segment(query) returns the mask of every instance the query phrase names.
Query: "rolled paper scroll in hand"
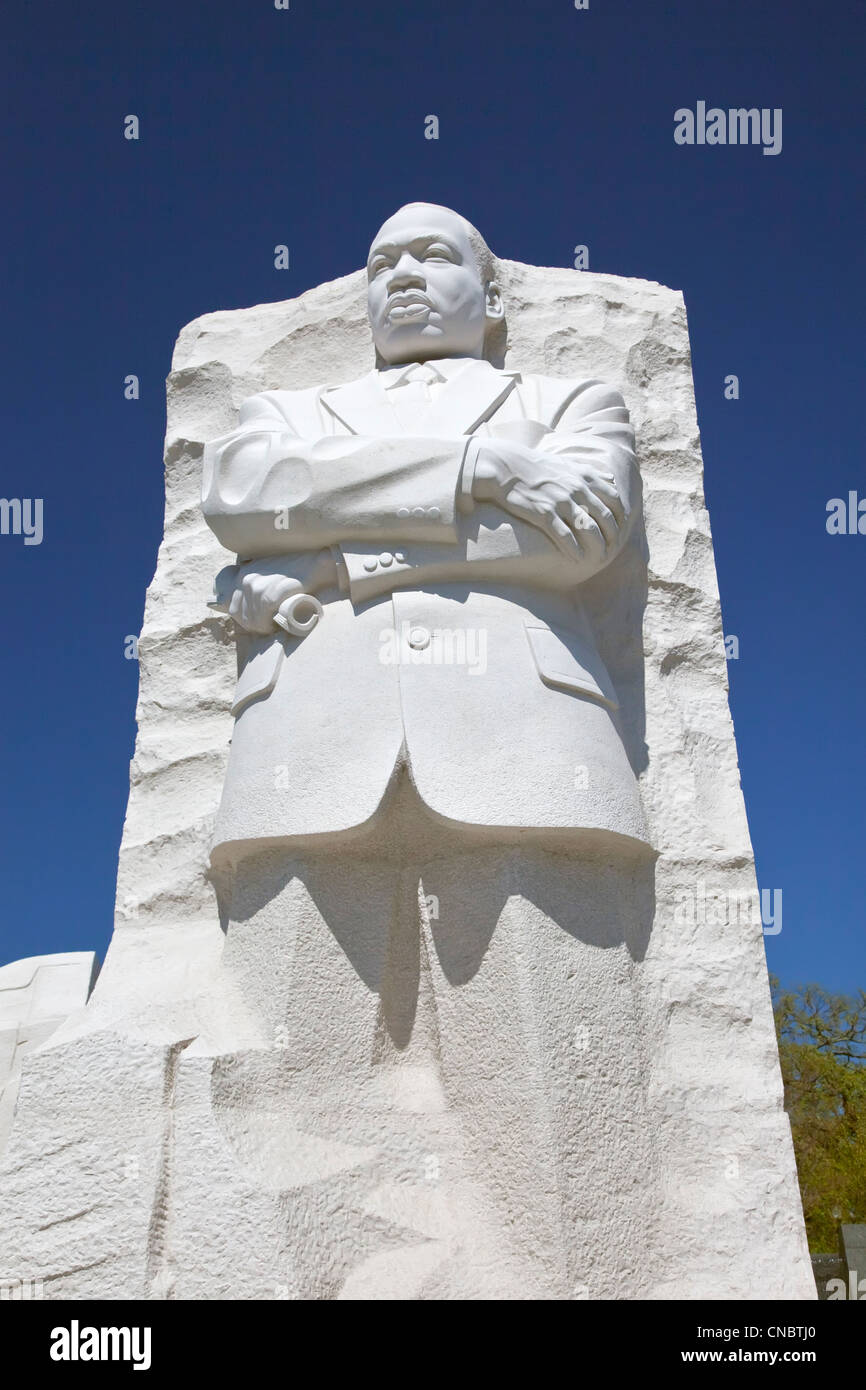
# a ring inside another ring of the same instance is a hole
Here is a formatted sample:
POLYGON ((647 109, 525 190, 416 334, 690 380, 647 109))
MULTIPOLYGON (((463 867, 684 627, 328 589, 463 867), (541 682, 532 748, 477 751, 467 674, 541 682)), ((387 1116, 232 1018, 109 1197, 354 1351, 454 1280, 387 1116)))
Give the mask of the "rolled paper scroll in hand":
MULTIPOLYGON (((296 591, 283 600, 273 618, 274 624, 289 635, 300 638, 306 636, 317 624, 323 613, 323 607, 315 596, 304 591, 299 584, 296 591)), ((214 597, 207 605, 213 609, 233 616, 233 599, 238 591, 241 569, 239 565, 225 566, 216 577, 214 584, 214 597)))
POLYGON ((316 596, 299 591, 283 601, 274 617, 274 623, 291 635, 298 637, 306 636, 317 624, 323 613, 323 608, 316 596))

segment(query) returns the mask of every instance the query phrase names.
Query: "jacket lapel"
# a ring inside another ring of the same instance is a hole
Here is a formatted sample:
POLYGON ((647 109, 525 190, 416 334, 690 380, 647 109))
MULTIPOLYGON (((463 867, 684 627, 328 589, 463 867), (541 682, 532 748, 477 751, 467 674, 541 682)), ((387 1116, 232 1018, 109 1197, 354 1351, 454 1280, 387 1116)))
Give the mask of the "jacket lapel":
POLYGON ((424 414, 419 424, 425 434, 435 437, 452 437, 471 433, 484 421, 492 416, 515 386, 519 373, 500 372, 484 360, 472 360, 449 380, 424 414))
MULTIPOLYGON (((448 380, 437 397, 419 417, 417 433, 425 435, 447 438, 471 433, 480 423, 494 414, 519 379, 519 372, 500 372, 483 360, 472 360, 448 380)), ((374 437, 403 433, 376 370, 356 381, 324 392, 320 400, 324 408, 353 433, 374 437)))
POLYGON ((372 437, 394 435, 396 418, 378 378, 378 373, 374 370, 356 381, 327 390, 321 396, 321 405, 352 433, 372 437))

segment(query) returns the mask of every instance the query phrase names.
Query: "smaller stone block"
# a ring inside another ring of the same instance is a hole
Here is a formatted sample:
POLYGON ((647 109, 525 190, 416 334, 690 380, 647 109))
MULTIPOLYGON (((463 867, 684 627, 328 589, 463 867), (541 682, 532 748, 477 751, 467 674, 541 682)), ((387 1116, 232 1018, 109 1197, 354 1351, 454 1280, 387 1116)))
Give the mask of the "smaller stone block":
POLYGON ((14 1109, 22 1058, 45 1041, 69 1015, 86 1004, 96 979, 99 964, 94 952, 69 952, 23 958, 0 967, 0 1151, 5 1144, 14 1109))

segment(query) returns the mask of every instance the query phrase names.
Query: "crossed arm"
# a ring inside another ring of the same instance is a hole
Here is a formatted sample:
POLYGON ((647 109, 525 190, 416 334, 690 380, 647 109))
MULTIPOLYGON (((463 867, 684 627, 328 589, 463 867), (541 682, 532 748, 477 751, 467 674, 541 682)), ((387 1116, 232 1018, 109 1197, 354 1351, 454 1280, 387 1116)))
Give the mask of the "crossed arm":
POLYGON ((254 397, 243 404, 238 430, 206 446, 203 491, 203 515, 221 543, 238 554, 241 566, 222 573, 230 588, 225 607, 250 632, 271 633, 279 605, 294 592, 318 593, 338 584, 343 554, 375 546, 434 547, 447 563, 452 556, 457 579, 468 562, 458 551, 462 519, 479 504, 490 504, 542 533, 571 584, 581 583, 612 560, 623 546, 640 503, 640 483, 634 459, 633 437, 622 398, 612 389, 591 381, 576 389, 553 429, 537 426, 535 447, 503 437, 476 435, 450 440, 440 438, 332 436, 312 441, 299 438, 268 397, 254 397))

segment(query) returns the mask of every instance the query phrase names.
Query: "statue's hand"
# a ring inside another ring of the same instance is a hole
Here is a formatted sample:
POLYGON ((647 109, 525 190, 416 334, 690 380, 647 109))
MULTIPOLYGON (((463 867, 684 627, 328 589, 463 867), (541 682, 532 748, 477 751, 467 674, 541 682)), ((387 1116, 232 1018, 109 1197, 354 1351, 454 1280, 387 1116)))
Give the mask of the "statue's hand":
POLYGON ((336 566, 330 551, 321 551, 314 555, 283 556, 259 559, 238 567, 234 577, 234 587, 225 610, 239 626, 248 632, 260 635, 274 634, 280 625, 276 620, 282 603, 297 594, 312 595, 337 582, 336 566))
POLYGON ((476 458, 472 495, 476 500, 493 502, 511 514, 541 529, 564 555, 600 563, 617 540, 619 529, 625 519, 624 509, 612 474, 571 460, 565 461, 502 439, 481 444, 476 458))

